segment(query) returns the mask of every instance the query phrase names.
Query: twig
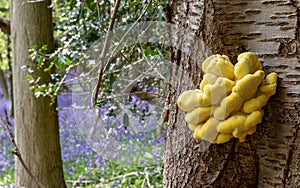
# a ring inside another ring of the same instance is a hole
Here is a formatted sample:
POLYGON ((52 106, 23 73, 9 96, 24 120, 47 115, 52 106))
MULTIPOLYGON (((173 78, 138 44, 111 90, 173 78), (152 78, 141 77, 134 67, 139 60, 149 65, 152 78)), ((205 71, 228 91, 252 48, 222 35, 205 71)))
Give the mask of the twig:
MULTIPOLYGON (((152 70, 154 69, 152 68, 160 62, 156 62, 155 64, 150 67, 145 71, 139 74, 141 75, 137 76, 134 80, 130 80, 132 81, 125 87, 126 88, 122 90, 126 92, 128 89, 129 88, 134 84, 136 83, 136 81, 142 78, 144 78, 142 77, 146 75, 152 70)), ((162 78, 164 77, 162 76, 161 76, 162 78)), ((146 59, 147 61, 147 58, 146 59)))
POLYGON ((60 81, 57 86, 57 88, 54 93, 54 94, 52 95, 57 96, 58 92, 59 91, 61 87, 68 75, 68 74, 73 67, 74 66, 69 66, 68 68, 67 66, 66 72, 62 79, 60 81))
MULTIPOLYGON (((120 45, 127 36, 129 33, 138 23, 142 18, 146 12, 148 7, 149 7, 152 2, 152 0, 150 0, 148 4, 147 4, 143 10, 143 11, 139 17, 131 26, 127 31, 122 37, 118 43, 118 45, 113 49, 111 54, 114 54, 120 45)), ((105 70, 107 66, 108 65, 106 65, 105 70)))
MULTIPOLYGON (((79 181, 66 180, 67 183, 72 183, 74 187, 79 185, 82 184, 99 184, 101 185, 106 183, 104 182, 109 182, 114 181, 120 179, 124 179, 130 176, 135 176, 137 177, 142 175, 145 176, 143 182, 147 182, 147 186, 150 188, 152 188, 155 186, 151 185, 150 180, 149 173, 147 172, 129 172, 129 173, 121 175, 106 179, 102 178, 99 180, 84 180, 79 182, 79 181)), ((144 185, 141 186, 144 187, 144 185)))
POLYGON ((88 139, 89 141, 91 139, 96 129, 96 127, 100 118, 100 111, 98 107, 95 111, 95 115, 93 124, 89 132, 88 139))
MULTIPOLYGON (((95 107, 98 98, 98 94, 101 84, 104 71, 108 67, 108 63, 105 65, 104 61, 103 61, 106 55, 109 45, 107 48, 106 45, 105 45, 107 41, 106 39, 109 37, 107 37, 106 36, 104 45, 102 53, 105 49, 105 54, 101 54, 100 59, 100 65, 98 79, 97 84, 93 92, 92 101, 92 106, 95 107), (101 59, 102 57, 103 59, 101 59)), ((148 4, 145 7, 143 11, 139 17, 134 23, 122 37, 117 46, 113 49, 112 54, 116 53, 115 52, 123 41, 127 36, 131 30, 135 27, 142 18, 146 12, 147 8, 149 7, 152 2, 152 0, 150 0, 148 4)), ((107 36, 108 34, 110 38, 111 37, 110 34, 112 32, 108 31, 107 36)), ((113 20, 114 22, 115 18, 116 17, 112 17, 111 21, 113 20)), ((116 9, 114 9, 114 11, 115 13, 116 9)))
POLYGON ((98 15, 99 25, 101 24, 101 13, 100 0, 96 0, 97 11, 98 15))
POLYGON ((104 44, 100 58, 100 62, 99 63, 100 65, 98 75, 98 80, 95 88, 94 89, 92 99, 92 107, 95 107, 98 97, 98 94, 101 84, 104 71, 105 63, 105 58, 110 45, 111 33, 113 29, 117 13, 120 3, 121 0, 116 0, 116 2, 114 8, 113 14, 112 14, 110 22, 108 31, 107 32, 104 44))
MULTIPOLYGON (((119 41, 118 43, 112 51, 111 56, 110 58, 113 57, 112 56, 116 51, 122 43, 127 36, 139 22, 142 18, 146 12, 147 8, 149 7, 152 2, 152 0, 149 1, 149 2, 144 8, 140 16, 139 17, 131 26, 122 37, 119 41)), ((104 71, 106 71, 109 66, 111 61, 110 60, 110 59, 107 62, 107 63, 104 68, 104 71)), ((145 30, 144 28, 144 32, 147 31, 150 26, 150 24, 145 30)), ((140 34, 137 39, 137 41, 139 40, 140 36, 140 34)), ((127 59, 126 57, 125 59, 127 59)))
POLYGON ((147 182, 148 188, 153 188, 153 187, 150 182, 149 173, 147 172, 145 172, 145 178, 147 182))
POLYGON ((113 95, 105 99, 103 99, 100 101, 96 103, 99 104, 108 100, 114 99, 126 96, 139 95, 147 95, 151 97, 152 98, 166 98, 166 96, 160 94, 155 92, 137 91, 139 92, 124 93, 117 95, 113 95))
POLYGON ((39 181, 38 180, 32 173, 29 169, 27 165, 25 163, 18 148, 13 135, 9 128, 9 126, 7 122, 1 117, 3 116, 0 116, 0 120, 1 120, 4 126, 7 131, 11 141, 14 147, 14 151, 12 153, 17 156, 22 165, 29 175, 36 183, 40 188, 45 188, 45 186, 39 181))

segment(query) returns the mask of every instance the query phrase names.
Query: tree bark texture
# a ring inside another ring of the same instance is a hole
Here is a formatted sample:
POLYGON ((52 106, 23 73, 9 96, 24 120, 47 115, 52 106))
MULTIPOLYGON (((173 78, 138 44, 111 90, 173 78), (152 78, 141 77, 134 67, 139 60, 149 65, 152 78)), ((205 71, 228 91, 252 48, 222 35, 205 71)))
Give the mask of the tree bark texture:
MULTIPOLYGON (((28 51, 31 45, 35 45, 39 48, 43 45, 47 45, 49 52, 53 52, 54 46, 52 20, 51 0, 38 1, 14 0, 11 3, 11 28, 13 59, 13 69, 14 101, 15 107, 14 111, 15 117, 15 135, 16 141, 23 159, 35 177, 48 188, 66 188, 63 176, 61 154, 59 138, 59 132, 57 112, 55 109, 56 105, 50 106, 50 99, 41 97, 36 99, 34 95, 29 89, 29 84, 26 78, 28 72, 20 70, 23 65, 34 70, 33 77, 41 77, 42 82, 48 82, 50 79, 50 75, 36 68, 36 63, 30 60, 28 51)), ((15 187, 20 187, 33 188, 38 187, 25 170, 16 157, 15 164, 15 187)))
POLYGON ((171 80, 172 88, 169 107, 168 132, 166 140, 166 149, 163 162, 164 168, 164 187, 172 188, 185 187, 195 188, 200 187, 259 187, 263 188, 274 187, 300 187, 300 63, 299 33, 300 21, 300 2, 292 0, 192 0, 171 0, 168 7, 167 16, 171 23, 181 27, 189 29, 191 33, 196 34, 202 40, 202 45, 198 45, 193 38, 187 39, 176 38, 178 45, 172 48, 172 61, 179 66, 173 73, 171 80), (264 108, 265 113, 263 121, 259 126, 256 133, 247 137, 246 142, 240 143, 236 138, 227 143, 219 145, 209 145, 203 141, 197 141, 192 138, 192 131, 189 130, 184 118, 185 113, 178 109, 176 102, 179 95, 185 90, 197 88, 201 79, 201 62, 207 57, 216 53, 229 55, 234 64, 238 54, 245 51, 251 51, 256 53, 260 58, 267 73, 278 72, 278 80, 277 93, 271 97, 268 103, 264 108), (181 50, 184 42, 184 47, 195 53, 192 58, 181 50))

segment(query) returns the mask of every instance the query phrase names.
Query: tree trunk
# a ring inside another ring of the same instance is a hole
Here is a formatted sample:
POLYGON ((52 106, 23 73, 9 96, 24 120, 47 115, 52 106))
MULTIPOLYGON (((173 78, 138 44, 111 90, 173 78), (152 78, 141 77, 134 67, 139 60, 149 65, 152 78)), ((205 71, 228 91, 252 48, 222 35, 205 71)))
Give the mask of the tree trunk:
MULTIPOLYGON (((33 77, 41 77, 43 82, 48 82, 50 79, 50 75, 36 68, 36 63, 31 61, 28 57, 29 55, 28 51, 31 45, 35 45, 39 47, 46 44, 50 53, 54 48, 51 5, 51 0, 36 1, 14 0, 11 3, 11 28, 13 59, 13 69, 14 101, 15 107, 14 111, 15 117, 15 135, 16 141, 23 159, 33 174, 45 187, 54 188, 66 187, 63 176, 61 154, 59 138, 59 132, 57 112, 55 109, 56 105, 50 106, 50 99, 41 97, 36 99, 33 94, 29 89, 29 84, 26 79, 27 71, 22 71, 20 67, 26 66, 34 70, 33 77)), ((18 187, 34 188, 39 186, 32 180, 16 157, 15 170, 15 186, 18 187)))
POLYGON ((173 88, 169 106, 168 134, 166 140, 166 149, 164 157, 164 187, 189 187, 193 188, 202 187, 291 187, 300 187, 300 89, 299 85, 300 75, 300 53, 299 49, 300 5, 299 1, 279 0, 272 1, 264 0, 231 0, 203 0, 199 1, 193 0, 171 0, 167 14, 171 22, 181 27, 190 29, 191 33, 197 34, 205 45, 196 46, 193 38, 186 40, 177 39, 178 46, 172 48, 172 61, 181 67, 174 72, 171 82, 173 88), (198 87, 201 74, 200 69, 201 65, 198 61, 216 53, 229 55, 232 60, 236 60, 237 55, 245 51, 251 51, 256 53, 260 58, 267 73, 278 72, 278 80, 277 93, 271 98, 264 109, 265 113, 263 121, 259 126, 255 134, 248 136, 245 142, 241 144, 236 138, 227 143, 218 145, 208 145, 203 141, 197 141, 192 138, 192 133, 184 120, 185 113, 178 109, 176 102, 179 95, 184 91, 198 87), (178 49, 184 41, 185 47, 197 53, 197 60, 191 58, 178 49))
POLYGON ((2 94, 5 99, 9 99, 8 89, 7 84, 5 77, 5 75, 4 71, 0 69, 0 87, 2 91, 2 94))

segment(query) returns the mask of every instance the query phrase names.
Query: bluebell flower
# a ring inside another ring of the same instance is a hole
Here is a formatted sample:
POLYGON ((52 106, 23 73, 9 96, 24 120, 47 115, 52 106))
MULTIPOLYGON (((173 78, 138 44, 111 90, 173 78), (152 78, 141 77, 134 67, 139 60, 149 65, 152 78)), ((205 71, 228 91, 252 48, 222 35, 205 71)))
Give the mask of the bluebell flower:
POLYGON ((70 175, 73 175, 75 171, 75 169, 72 165, 70 168, 69 166, 69 171, 70 175))
POLYGON ((120 183, 119 179, 118 181, 114 181, 112 185, 112 188, 113 188, 117 187, 120 183))

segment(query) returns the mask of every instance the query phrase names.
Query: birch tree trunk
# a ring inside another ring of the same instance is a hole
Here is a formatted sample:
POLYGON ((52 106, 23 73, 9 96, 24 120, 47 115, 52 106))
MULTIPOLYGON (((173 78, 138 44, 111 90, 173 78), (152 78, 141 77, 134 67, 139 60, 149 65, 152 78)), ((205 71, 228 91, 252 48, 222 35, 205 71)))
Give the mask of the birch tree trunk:
MULTIPOLYGON (((172 90, 169 107, 168 131, 164 161, 164 187, 188 187, 192 188, 203 187, 259 187, 263 188, 274 187, 300 187, 300 82, 300 52, 299 48, 300 2, 289 0, 230 0, 171 0, 167 12, 168 20, 172 23, 188 29, 201 38, 204 45, 196 46, 193 38, 184 41, 186 48, 197 53, 197 62, 174 46, 172 53, 172 61, 181 67, 172 74, 172 90), (278 72, 278 82, 277 93, 271 98, 264 109, 265 113, 263 121, 259 126, 256 133, 247 137, 246 142, 240 143, 236 138, 225 144, 206 146, 203 142, 194 140, 184 120, 184 112, 178 109, 176 102, 177 98, 184 90, 195 89, 199 85, 201 73, 199 61, 204 59, 210 55, 216 53, 229 55, 231 59, 235 60, 238 54, 245 51, 251 51, 256 53, 260 58, 267 73, 278 72), (192 81, 188 81, 187 72, 192 81)), ((183 41, 177 38, 179 47, 183 41)))
MULTIPOLYGON (((48 82, 50 79, 50 75, 36 68, 36 63, 31 61, 28 57, 29 55, 28 51, 31 45, 35 45, 39 47, 46 44, 50 53, 54 50, 54 41, 53 36, 51 0, 36 1, 14 0, 11 3, 11 30, 13 58, 13 76, 14 94, 15 134, 16 142, 20 150, 22 157, 35 177, 44 185, 48 188, 66 188, 63 176, 61 154, 59 138, 58 118, 57 116, 56 105, 50 106, 50 98, 45 98, 41 97, 36 99, 34 95, 29 89, 29 84, 26 79, 27 71, 22 71, 20 67, 25 66, 34 69, 33 78, 41 77, 42 82, 48 82)), ((15 187, 37 188, 37 184, 33 181, 17 158, 15 160, 15 187)))

